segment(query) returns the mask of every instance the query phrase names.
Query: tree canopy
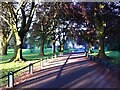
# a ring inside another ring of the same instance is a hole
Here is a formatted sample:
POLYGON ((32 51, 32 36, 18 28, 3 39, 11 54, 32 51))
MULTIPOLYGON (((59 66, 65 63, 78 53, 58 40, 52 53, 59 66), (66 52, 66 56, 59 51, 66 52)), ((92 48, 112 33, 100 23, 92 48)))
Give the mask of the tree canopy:
POLYGON ((40 55, 44 55, 44 44, 48 41, 52 42, 53 48, 53 53, 55 53, 55 44, 57 40, 59 41, 60 45, 60 51, 64 51, 64 45, 67 39, 71 38, 75 40, 76 39, 80 37, 86 41, 88 44, 89 42, 89 47, 96 44, 97 43, 99 47, 99 51, 98 56, 102 58, 102 57, 106 57, 104 49, 106 43, 110 42, 110 37, 114 37, 112 36, 119 32, 120 22, 120 5, 118 2, 112 3, 114 2, 75 2, 77 3, 69 2, 36 2, 38 3, 32 2, 24 2, 20 1, 22 2, 6 2, 2 3, 3 5, 3 12, 1 16, 2 21, 4 21, 4 27, 7 25, 3 33, 3 35, 5 35, 7 30, 8 35, 7 38, 13 31, 13 33, 15 37, 15 55, 12 60, 15 61, 20 61, 25 60, 22 56, 22 50, 23 40, 26 36, 28 32, 29 33, 32 32, 30 36, 34 38, 38 42, 41 47, 40 55), (10 29, 6 29, 8 27, 10 29))

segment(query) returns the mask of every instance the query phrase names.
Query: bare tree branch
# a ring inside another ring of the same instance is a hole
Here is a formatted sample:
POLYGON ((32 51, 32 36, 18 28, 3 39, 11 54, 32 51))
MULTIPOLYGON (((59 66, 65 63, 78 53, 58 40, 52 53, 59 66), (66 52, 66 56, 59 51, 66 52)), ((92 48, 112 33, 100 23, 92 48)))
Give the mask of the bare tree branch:
POLYGON ((0 16, 11 28, 12 26, 8 20, 4 17, 2 15, 0 16))
POLYGON ((9 42, 13 34, 13 30, 12 29, 7 39, 7 44, 9 42))

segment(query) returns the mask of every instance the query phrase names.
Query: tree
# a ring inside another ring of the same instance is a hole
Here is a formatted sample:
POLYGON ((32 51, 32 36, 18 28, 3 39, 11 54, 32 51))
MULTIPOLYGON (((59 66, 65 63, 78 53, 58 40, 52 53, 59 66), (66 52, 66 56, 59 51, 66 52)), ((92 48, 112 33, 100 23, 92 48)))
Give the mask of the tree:
POLYGON ((102 58, 102 57, 106 57, 104 49, 104 41, 105 37, 110 30, 109 24, 111 23, 111 18, 113 21, 113 17, 117 16, 116 15, 111 8, 110 6, 109 8, 109 4, 104 2, 105 3, 97 2, 99 3, 95 3, 85 2, 87 3, 80 2, 82 3, 78 3, 76 6, 76 7, 79 6, 79 8, 78 8, 80 12, 79 12, 82 16, 84 19, 85 20, 81 20, 85 23, 86 23, 86 26, 89 27, 89 26, 93 28, 95 28, 95 29, 97 33, 97 37, 99 41, 98 43, 99 49, 99 51, 98 56, 102 58))
MULTIPOLYGON (((2 44, 1 51, 1 55, 7 55, 7 48, 10 40, 13 34, 14 33, 10 30, 5 30, 1 29, 3 30, 2 33, 1 38, 2 36, 2 44), (8 32, 7 33, 7 31, 8 31, 8 32)), ((5 28, 4 27, 4 29, 5 29, 5 28)))
POLYGON ((58 8, 59 10, 59 4, 61 3, 49 2, 44 2, 40 4, 39 4, 37 9, 36 10, 36 18, 37 22, 35 22, 33 26, 34 30, 34 31, 33 33, 37 40, 40 41, 40 47, 41 45, 40 51, 40 55, 43 56, 44 56, 44 45, 46 41, 47 43, 47 40, 51 38, 52 39, 53 49, 53 53, 55 53, 55 33, 57 32, 55 32, 57 25, 57 19, 56 21, 57 15, 58 10, 59 12, 58 8))
POLYGON ((90 29, 86 30, 82 30, 80 31, 80 35, 82 38, 83 39, 87 42, 89 46, 88 53, 92 53, 92 46, 95 45, 97 37, 96 32, 96 30, 95 29, 89 30, 90 29))
MULTIPOLYGON (((6 22, 4 22, 2 18, 0 18, 1 20, 1 25, 0 23, 1 29, 1 52, 0 50, 2 56, 3 55, 7 55, 7 47, 10 40, 13 34, 13 31, 9 29, 8 24, 7 26, 6 22)), ((4 3, 0 3, 0 7, 2 12, 0 12, 1 15, 7 16, 8 12, 8 9, 3 9, 4 7, 4 3)), ((9 21, 9 18, 8 19, 9 21)))
POLYGON ((68 28, 70 23, 69 22, 67 23, 63 18, 61 19, 60 17, 58 29, 56 30, 58 30, 57 35, 58 37, 55 39, 58 40, 60 45, 59 46, 59 50, 60 52, 64 52, 64 48, 65 40, 66 42, 68 35, 68 31, 69 33, 68 28), (62 21, 62 19, 63 19, 63 20, 62 21))
POLYGON ((58 37, 60 45, 60 51, 63 52, 64 50, 64 46, 67 39, 74 39, 76 36, 75 27, 74 29, 72 24, 74 24, 74 22, 78 22, 80 25, 80 22, 76 19, 81 18, 81 16, 77 14, 77 15, 76 14, 73 10, 72 4, 74 3, 69 2, 65 3, 67 2, 63 3, 62 2, 62 6, 59 12, 59 20, 60 26, 59 24, 60 28, 60 31, 58 33, 58 37), (76 17, 78 18, 74 17, 74 16, 78 16, 76 17))
MULTIPOLYGON (((80 20, 82 24, 86 23, 86 27, 89 28, 89 27, 94 28, 95 28, 97 35, 98 40, 99 42, 98 41, 99 51, 98 56, 102 58, 102 57, 106 57, 104 49, 104 42, 105 38, 108 34, 106 33, 111 32, 110 26, 108 26, 112 23, 111 21, 112 19, 115 23, 117 21, 113 18, 117 16, 118 18, 118 11, 117 13, 113 12, 116 10, 112 8, 109 3, 105 2, 97 2, 91 3, 93 2, 89 3, 91 2, 79 2, 75 4, 71 3, 68 3, 64 4, 64 9, 65 7, 64 13, 65 13, 67 17, 71 18, 75 18, 73 19, 77 18, 76 22, 77 21, 80 20)), ((118 5, 117 7, 119 8, 118 5)), ((114 24, 113 26, 115 26, 114 24)))
POLYGON ((111 15, 111 17, 108 17, 111 19, 108 21, 112 23, 108 23, 109 29, 106 34, 105 40, 106 46, 107 46, 109 50, 118 50, 116 51, 120 50, 120 45, 119 40, 120 36, 119 38, 120 34, 119 30, 120 26, 120 6, 119 2, 110 2, 109 5, 110 8, 111 6, 112 12, 116 15, 111 15))
MULTIPOLYGON (((113 29, 111 29, 111 25, 113 22, 116 22, 115 17, 116 19, 116 15, 113 11, 109 5, 109 3, 98 3, 96 7, 98 9, 95 9, 95 14, 94 12, 95 16, 94 14, 95 18, 95 26, 98 32, 98 37, 99 43, 98 41, 99 45, 99 51, 98 56, 101 57, 106 57, 105 52, 104 46, 105 42, 105 37, 111 33, 111 31, 115 30, 113 29)), ((115 27, 115 23, 114 24, 115 27)))
POLYGON ((27 60, 23 58, 22 53, 22 48, 23 40, 26 34, 29 30, 29 28, 31 24, 34 13, 35 7, 35 2, 27 3, 29 2, 22 2, 15 4, 17 3, 9 2, 4 3, 6 4, 6 7, 4 8, 8 8, 8 9, 10 13, 9 12, 10 22, 6 17, 2 16, 1 16, 5 22, 9 25, 10 29, 13 30, 13 34, 14 32, 16 42, 15 43, 16 48, 15 49, 15 54, 11 61, 21 61, 25 60, 23 61, 27 60), (18 7, 19 8, 16 8, 16 4, 18 7), (20 28, 19 26, 20 24, 20 28))

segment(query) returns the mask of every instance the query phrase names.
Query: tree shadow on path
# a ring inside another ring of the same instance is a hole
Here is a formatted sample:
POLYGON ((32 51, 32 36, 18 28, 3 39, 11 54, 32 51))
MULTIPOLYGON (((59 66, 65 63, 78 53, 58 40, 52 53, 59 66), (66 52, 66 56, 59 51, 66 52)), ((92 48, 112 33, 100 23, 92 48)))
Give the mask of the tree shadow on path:
MULTIPOLYGON (((74 62, 72 63, 67 63, 70 58, 70 56, 69 56, 63 65, 57 66, 44 70, 42 71, 44 72, 39 72, 35 75, 38 76, 34 78, 24 82, 16 86, 16 88, 22 87, 24 88, 28 87, 26 88, 65 88, 63 87, 72 88, 84 88, 88 87, 95 88, 95 87, 102 88, 109 88, 114 87, 112 88, 117 88, 116 84, 117 85, 118 85, 114 79, 114 76, 113 76, 102 67, 99 65, 95 63, 91 62, 87 60, 74 62), (109 84, 110 80, 112 83, 109 84), (101 82, 102 80, 102 84, 101 82)), ((75 60, 77 59, 76 57, 75 60)))

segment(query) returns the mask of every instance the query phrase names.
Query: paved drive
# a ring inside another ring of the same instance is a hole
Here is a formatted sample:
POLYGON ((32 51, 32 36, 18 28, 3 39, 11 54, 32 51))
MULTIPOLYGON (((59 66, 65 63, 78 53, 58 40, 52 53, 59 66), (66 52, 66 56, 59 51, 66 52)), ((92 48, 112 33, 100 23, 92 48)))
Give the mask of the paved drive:
POLYGON ((108 71, 103 67, 102 67, 91 61, 87 60, 87 58, 81 53, 75 53, 73 54, 68 54, 61 57, 56 58, 54 62, 50 62, 44 65, 44 67, 40 70, 34 73, 31 78, 30 78, 19 84, 14 87, 16 88, 51 88, 118 88, 118 83, 117 76, 114 75, 108 71))

